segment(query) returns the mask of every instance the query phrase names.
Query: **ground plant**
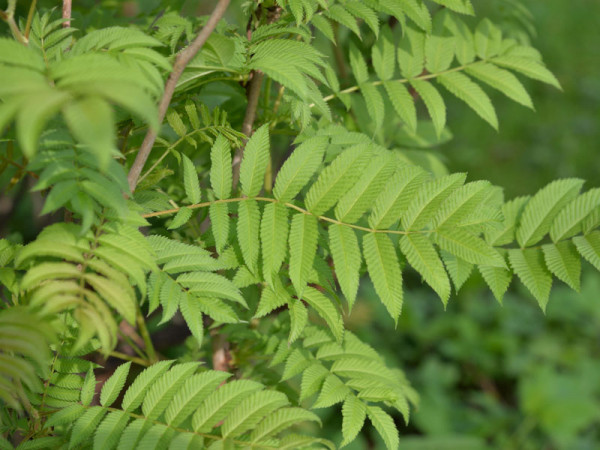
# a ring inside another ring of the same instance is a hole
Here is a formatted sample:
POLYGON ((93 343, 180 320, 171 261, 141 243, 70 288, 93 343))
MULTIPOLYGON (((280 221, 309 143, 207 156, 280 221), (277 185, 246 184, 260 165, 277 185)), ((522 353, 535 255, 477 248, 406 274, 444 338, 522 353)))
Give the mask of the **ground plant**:
POLYGON ((394 341, 393 330, 402 319, 405 279, 415 279, 446 305, 470 277, 481 277, 500 304, 514 278, 545 311, 554 282, 579 292, 583 260, 600 271, 600 188, 584 188, 583 178, 559 178, 529 195, 506 199, 502 187, 449 170, 436 148, 452 139, 446 105, 453 96, 469 106, 473 127, 503 127, 488 93, 493 90, 531 110, 534 104, 521 80, 527 78, 562 89, 530 41, 534 30, 531 14, 519 0, 503 0, 492 6, 469 0, 319 0, 91 2, 7 1, 0 19, 0 186, 17 209, 22 203, 35 212, 33 222, 15 228, 9 213, 0 228, 0 449, 90 448, 97 449, 269 449, 336 448, 354 444, 402 448, 401 428, 419 405, 420 397, 403 370, 348 329, 361 285, 372 286, 367 301, 383 305, 386 334, 375 341, 394 341), (321 426, 328 410, 339 416, 339 433, 333 437, 321 426))

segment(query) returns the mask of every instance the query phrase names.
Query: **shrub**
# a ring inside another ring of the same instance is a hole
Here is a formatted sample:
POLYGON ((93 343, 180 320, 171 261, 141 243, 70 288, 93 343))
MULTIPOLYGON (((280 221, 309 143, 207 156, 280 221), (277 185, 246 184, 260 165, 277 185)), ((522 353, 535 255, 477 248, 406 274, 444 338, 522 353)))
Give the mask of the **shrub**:
POLYGON ((368 275, 393 324, 400 318, 403 299, 403 273, 415 272, 445 303, 477 269, 499 302, 516 274, 544 310, 555 277, 578 291, 582 257, 600 270, 600 188, 582 192, 583 179, 558 179, 531 195, 506 201, 501 188, 484 181, 468 181, 465 173, 449 174, 434 147, 452 137, 446 125, 446 94, 462 100, 492 127, 499 128, 494 106, 482 86, 497 90, 526 107, 534 107, 519 75, 561 88, 537 51, 528 44, 528 15, 517 2, 510 11, 518 20, 503 21, 493 11, 488 18, 476 18, 470 0, 373 0, 365 1, 303 0, 248 2, 229 7, 233 18, 223 19, 229 0, 218 1, 210 17, 190 18, 168 8, 145 7, 127 27, 91 9, 74 10, 72 23, 50 10, 31 10, 18 19, 14 0, 2 14, 10 34, 0 38, 0 128, 3 132, 0 180, 6 188, 35 179, 30 195, 44 197, 40 215, 51 214, 51 222, 24 246, 14 233, 0 242, 0 280, 4 302, 0 314, 0 399, 2 403, 2 447, 37 448, 331 448, 352 443, 368 419, 389 449, 399 447, 397 420, 407 420, 419 397, 401 370, 390 366, 378 352, 344 328, 362 278, 368 275), (176 356, 157 352, 157 328, 184 321, 191 337, 176 356), (319 408, 341 409, 343 441, 334 443, 318 434, 319 408), (107 357, 120 362, 108 377, 98 368, 107 357))

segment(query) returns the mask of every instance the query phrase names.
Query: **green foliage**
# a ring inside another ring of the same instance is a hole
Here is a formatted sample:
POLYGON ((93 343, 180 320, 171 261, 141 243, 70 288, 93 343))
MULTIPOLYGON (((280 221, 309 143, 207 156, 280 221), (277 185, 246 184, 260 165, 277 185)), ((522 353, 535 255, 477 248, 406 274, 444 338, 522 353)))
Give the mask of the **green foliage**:
MULTIPOLYGON (((387 449, 399 447, 399 414, 406 423, 419 398, 405 374, 347 329, 367 274, 386 316, 380 324, 401 324, 407 281, 423 280, 444 303, 478 272, 500 303, 515 274, 545 311, 555 277, 577 291, 581 289, 581 257, 600 271, 600 189, 582 191, 583 179, 559 178, 532 195, 505 201, 502 189, 486 181, 467 181, 466 173, 450 173, 431 149, 451 138, 452 109, 442 86, 497 130, 500 123, 485 85, 532 109, 532 99, 519 79, 520 75, 560 88, 559 82, 544 65, 539 52, 493 17, 476 21, 470 0, 277 1, 244 3, 239 24, 221 21, 186 67, 179 66, 197 27, 209 26, 204 17, 197 23, 172 11, 144 15, 127 27, 81 21, 82 30, 66 27, 49 12, 34 13, 17 25, 10 10, 4 14, 16 39, 0 36, 0 181, 9 189, 29 176, 37 180, 32 190, 44 198, 38 214, 52 214, 52 221, 23 246, 15 235, 0 241, 0 397, 2 432, 25 448, 327 448, 354 443, 368 421, 387 449), (174 356, 157 352, 159 331, 185 322, 190 339, 174 356), (340 442, 322 439, 310 422, 322 423, 313 409, 331 408, 341 414, 340 442), (127 170, 139 165, 139 148, 149 141, 154 145, 138 181, 128 178, 127 170), (111 356, 124 362, 103 368, 93 361, 111 356), (212 358, 212 370, 200 366, 212 358)), ((82 17, 92 19, 95 14, 75 5, 82 17)))

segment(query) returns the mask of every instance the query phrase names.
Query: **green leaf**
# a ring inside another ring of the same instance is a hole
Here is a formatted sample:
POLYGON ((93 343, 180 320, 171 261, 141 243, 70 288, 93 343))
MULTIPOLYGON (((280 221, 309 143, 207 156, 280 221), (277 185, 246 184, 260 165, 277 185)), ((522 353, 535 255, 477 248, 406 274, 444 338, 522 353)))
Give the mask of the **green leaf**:
POLYGON ((433 245, 429 239, 421 234, 410 234, 403 236, 400 240, 400 248, 410 264, 436 292, 440 297, 445 306, 450 296, 450 285, 447 273, 433 245))
POLYGON ((596 188, 588 191, 574 199, 564 207, 554 220, 550 229, 550 236, 554 242, 571 237, 581 231, 581 226, 584 220, 594 211, 600 207, 600 188, 596 188))
POLYGON ((249 270, 253 273, 257 272, 260 247, 259 233, 260 229, 260 213, 259 206, 256 200, 248 199, 238 203, 237 237, 242 251, 242 255, 249 270))
POLYGON ((463 183, 466 177, 466 174, 457 173, 432 180, 424 184, 410 203, 401 221, 403 228, 407 230, 421 229, 431 221, 439 208, 440 204, 456 189, 463 183))
POLYGON ((45 65, 42 54, 30 47, 25 46, 11 38, 4 38, 0 38, 0 63, 8 64, 31 69, 41 72, 45 71, 45 65))
POLYGON ((372 150, 370 145, 359 144, 348 149, 343 152, 328 166, 321 172, 317 180, 311 187, 306 196, 306 206, 314 215, 320 215, 329 210, 356 181, 360 177, 370 158, 372 150))
POLYGON ((219 134, 217 137, 211 150, 211 164, 210 177, 211 185, 215 194, 218 199, 226 199, 231 196, 232 184, 232 163, 230 143, 223 135, 219 134))
POLYGON ((544 265, 543 257, 541 249, 536 248, 530 249, 511 249, 508 253, 511 266, 514 271, 519 277, 523 283, 535 297, 544 312, 548 301, 552 283, 552 277, 544 265))
POLYGON ((454 50, 456 57, 460 64, 464 66, 472 63, 475 59, 476 55, 474 37, 470 27, 456 15, 446 14, 445 18, 446 20, 445 25, 455 37, 455 46, 454 50))
POLYGON ((598 270, 600 270, 600 231, 594 231, 586 235, 574 237, 573 240, 580 254, 598 270))
POLYGON ((465 75, 459 72, 450 72, 438 76, 437 81, 445 87, 450 92, 458 98, 462 100, 482 118, 490 124, 494 129, 498 130, 498 121, 496 113, 491 101, 485 92, 475 83, 465 75))
POLYGON ((367 405, 367 414, 372 424, 383 439, 388 450, 395 450, 398 448, 399 444, 398 432, 394 422, 390 415, 377 406, 367 405))
POLYGON ((351 311, 356 298, 359 284, 359 272, 362 260, 358 242, 355 232, 350 228, 346 226, 335 224, 329 225, 329 242, 335 268, 335 272, 339 283, 351 311))
POLYGON ((356 20, 349 12, 344 9, 344 7, 338 4, 334 4, 325 11, 324 15, 344 26, 349 29, 353 32, 360 38, 360 31, 356 20))
POLYGON ((261 224, 261 234, 263 270, 264 279, 271 285, 273 285, 272 277, 278 273, 287 253, 289 225, 288 220, 288 208, 281 204, 277 203, 269 203, 264 209, 261 224))
POLYGON ((147 420, 156 420, 172 403, 173 397, 179 389, 192 375, 198 369, 198 362, 189 362, 176 365, 153 382, 143 400, 142 411, 147 420))
POLYGON ((81 396, 80 400, 82 404, 86 406, 90 406, 95 394, 95 390, 97 382, 92 367, 87 372, 86 376, 83 383, 81 390, 81 396))
POLYGON ((108 103, 99 97, 85 97, 70 103, 64 108, 63 113, 68 126, 76 139, 89 147, 91 151, 95 153, 102 168, 106 168, 112 155, 116 151, 115 147, 114 122, 112 109, 108 103))
POLYGON ((303 214, 295 214, 292 220, 291 228, 289 237, 290 255, 290 261, 289 274, 297 294, 301 297, 306 286, 313 264, 317 249, 318 229, 318 221, 315 216, 303 214))
POLYGON ((288 304, 290 317, 291 321, 290 330, 290 334, 288 340, 288 344, 290 345, 298 339, 302 333, 307 324, 308 320, 308 312, 302 301, 295 299, 290 299, 288 304))
POLYGON ((295 149, 291 155, 285 162, 278 173, 273 191, 275 198, 282 202, 288 202, 293 199, 308 182, 321 165, 328 140, 325 136, 316 136, 305 141, 295 149))
POLYGON ((229 217, 229 208, 227 203, 212 203, 209 208, 209 215, 211 223, 211 230, 214 237, 217 250, 218 253, 222 253, 228 242, 230 222, 229 217))
POLYGON ((400 0, 398 1, 386 0, 381 2, 382 6, 388 6, 392 3, 396 3, 401 10, 405 14, 422 29, 427 32, 431 31, 431 17, 429 11, 424 3, 420 0, 400 0))
POLYGON ((478 268, 486 283, 487 283, 498 302, 502 305, 502 300, 504 295, 507 290, 513 275, 509 270, 504 268, 479 265, 478 268))
POLYGON ((369 219, 370 226, 377 229, 386 229, 396 222, 406 210, 409 204, 413 199, 418 188, 424 182, 427 177, 427 173, 417 166, 409 165, 405 165, 400 167, 385 186, 375 201, 373 209, 369 219))
POLYGON ((167 121, 171 127, 179 137, 185 137, 187 134, 187 128, 184 123, 180 115, 174 110, 170 109, 167 114, 167 121))
POLYGON ((182 159, 184 175, 184 186, 186 195, 190 203, 194 204, 199 203, 201 198, 201 194, 197 171, 193 163, 187 156, 182 154, 182 159))
POLYGON ((407 88, 400 81, 385 81, 383 84, 392 105, 396 112, 404 122, 411 132, 416 132, 417 126, 417 113, 414 101, 407 88))
POLYGON ((100 404, 104 407, 109 407, 115 402, 125 384, 131 364, 131 361, 126 363, 122 364, 115 370, 113 374, 103 385, 100 396, 100 404))
POLYGON ((350 389, 335 375, 332 374, 328 375, 323 384, 318 397, 312 407, 314 409, 330 407, 335 404, 343 402, 346 397, 351 393, 350 389))
POLYGON ((490 61, 499 66, 519 72, 530 78, 535 79, 554 86, 557 88, 562 90, 560 83, 552 73, 545 67, 537 61, 519 56, 507 55, 492 58, 490 61))
POLYGON ((45 200, 43 210, 39 213, 42 215, 55 211, 66 204, 65 203, 75 196, 79 189, 79 185, 77 181, 71 180, 66 180, 68 181, 59 182, 54 185, 45 200))
POLYGON ((131 422, 125 429, 119 440, 119 444, 116 450, 127 450, 133 448, 135 448, 142 435, 144 430, 147 425, 146 421, 142 419, 136 419, 131 422))
POLYGON ((385 107, 384 106, 383 99, 377 87, 370 83, 367 82, 360 85, 360 90, 366 104, 367 109, 374 123, 375 129, 376 131, 383 125, 385 107))
POLYGON ((78 445, 83 442, 89 442, 93 433, 96 429, 100 422, 106 414, 109 411, 99 406, 93 406, 85 411, 77 420, 73 426, 69 442, 69 448, 77 448, 78 445))
POLYGON ((437 73, 445 71, 449 68, 454 59, 455 39, 446 29, 444 25, 444 15, 440 14, 435 14, 433 31, 431 34, 427 34, 425 44, 425 66, 428 72, 433 73, 437 73))
POLYGON ((244 399, 226 418, 222 426, 222 433, 224 437, 237 437, 255 428, 261 421, 266 416, 278 409, 289 404, 289 400, 285 394, 275 391, 260 391, 252 394, 244 399))
POLYGON ((284 370, 280 381, 285 381, 290 379, 301 373, 305 369, 312 363, 310 356, 307 352, 299 348, 297 348, 291 352, 286 361, 284 370))
POLYGON ((342 428, 343 440, 341 446, 347 445, 353 441, 363 427, 366 416, 366 407, 365 403, 354 395, 348 395, 345 400, 342 409, 342 415, 343 419, 342 428))
POLYGON ((289 63, 284 59, 278 58, 274 56, 264 56, 259 59, 254 59, 249 69, 262 70, 266 75, 292 91, 298 95, 302 99, 306 99, 308 87, 305 78, 300 70, 295 66, 289 63))
POLYGON ((477 54, 481 59, 486 60, 497 55, 500 52, 502 43, 502 30, 489 20, 486 18, 480 22, 476 28, 474 37, 476 50, 477 54))
POLYGON ((206 401, 207 397, 215 391, 225 380, 231 376, 229 373, 218 371, 208 371, 202 373, 193 375, 187 379, 181 388, 175 395, 166 410, 164 416, 166 422, 172 426, 177 426, 183 422, 191 415, 206 401))
POLYGON ((387 235, 380 233, 367 233, 363 238, 363 250, 369 274, 378 295, 392 318, 396 323, 401 312, 403 300, 402 279, 402 275, 397 255, 392 242, 387 235))
POLYGON ((302 296, 302 299, 317 312, 317 313, 327 324, 333 335, 338 342, 342 342, 343 332, 344 330, 342 318, 339 312, 334 305, 331 300, 318 290, 309 286, 304 289, 302 296))
POLYGON ((265 173, 270 158, 269 149, 269 129, 267 123, 255 131, 246 144, 240 168, 240 180, 242 191, 247 197, 254 197, 258 195, 262 187, 265 173))
POLYGON ((442 250, 440 253, 443 261, 446 267, 446 269, 455 287, 455 291, 458 292, 470 275, 473 269, 473 264, 469 263, 458 257, 442 250))
POLYGON ((323 383, 330 371, 320 364, 311 364, 309 367, 302 371, 302 375, 300 401, 302 401, 306 399, 320 391, 323 383))
POLYGON ((209 431, 219 422, 229 415, 240 402, 254 392, 259 390, 263 387, 260 383, 249 380, 235 380, 222 386, 207 397, 205 401, 200 404, 192 418, 192 426, 195 432, 205 432, 209 431))
POLYGON ((272 437, 284 430, 292 426, 301 422, 308 421, 321 422, 318 416, 311 412, 303 408, 295 407, 286 407, 278 410, 266 418, 253 430, 250 437, 250 441, 255 444, 265 440, 268 442, 267 438, 272 437))
POLYGON ((239 303, 245 307, 247 307, 246 303, 239 291, 228 278, 215 273, 207 272, 189 272, 181 275, 177 278, 177 282, 189 288, 190 292, 199 295, 203 297, 220 298, 228 299, 239 303))
POLYGON ((490 230, 486 230, 486 240, 492 245, 497 246, 509 244, 513 242, 515 238, 515 231, 525 206, 530 199, 530 196, 522 196, 507 202, 503 205, 501 210, 504 220, 501 227, 490 230))
POLYGON ((26 273, 21 282, 21 289, 25 290, 29 290, 33 288, 42 281, 49 279, 54 279, 79 278, 82 274, 74 265, 66 263, 42 263, 34 266, 26 273))
POLYGON ((366 62, 361 52, 355 45, 351 43, 349 50, 349 60, 352 71, 358 85, 367 84, 369 77, 368 70, 366 62))
POLYGON ((335 34, 332 26, 330 22, 324 17, 320 15, 314 15, 310 23, 325 36, 331 43, 335 45, 335 34))
POLYGON ((289 303, 291 299, 291 297, 280 281, 278 277, 273 277, 272 280, 274 286, 272 288, 268 286, 263 287, 263 288, 257 309, 254 318, 261 318, 278 308, 289 303))
POLYGON ((539 242, 550 229, 554 219, 559 213, 561 209, 577 196, 583 184, 584 180, 572 179, 555 180, 537 192, 525 207, 521 216, 520 224, 516 232, 516 237, 521 247, 530 246, 539 242))
POLYGON ((569 285, 573 289, 578 292, 580 291, 581 261, 578 253, 572 242, 568 241, 563 241, 556 244, 547 244, 542 246, 546 264, 549 270, 557 277, 569 285))
POLYGON ((374 157, 369 164, 357 182, 339 201, 335 209, 335 214, 337 219, 345 223, 354 223, 358 221, 366 211, 372 207, 373 203, 388 181, 396 169, 395 158, 389 154, 382 154, 374 157))
POLYGON ((393 77, 395 68, 395 48, 393 36, 390 28, 387 25, 382 28, 382 31, 375 44, 372 48, 372 64, 379 79, 384 81, 389 80, 393 77))
POLYGON ((180 300, 179 307, 189 330, 196 340, 199 347, 202 345, 204 333, 203 318, 198 300, 188 293, 185 293, 180 300))
POLYGON ((446 120, 446 107, 442 97, 434 86, 428 81, 414 79, 410 81, 411 85, 423 100, 431 118, 438 137, 440 136, 445 126, 446 120))
POLYGON ((519 80, 510 72, 500 68, 492 64, 483 62, 470 65, 465 68, 466 72, 470 75, 480 80, 515 101, 527 107, 533 109, 533 104, 531 98, 519 80))
POLYGON ((452 192, 448 197, 441 205, 432 222, 432 228, 451 227, 458 224, 459 225, 466 221, 468 223, 469 218, 480 209, 482 204, 491 193, 491 186, 489 182, 485 181, 478 181, 468 183, 452 192))
MULTIPOLYGON (((38 140, 41 133, 48 120, 69 100, 69 94, 56 90, 48 89, 44 89, 44 91, 33 93, 23 99, 18 106, 17 115, 16 133, 24 154, 30 159, 36 153, 38 140)), ((112 135, 112 127, 108 134, 109 140, 112 135)), ((106 135, 100 138, 105 142, 107 138, 106 135)))
POLYGON ((168 227, 169 230, 171 230, 179 228, 185 224, 192 218, 193 210, 187 207, 181 207, 176 214, 168 227))
POLYGON ((440 228, 434 234, 437 244, 443 249, 447 251, 451 254, 459 257, 464 260, 473 264, 482 264, 494 267, 506 267, 504 259, 493 247, 489 245, 482 239, 462 229, 461 228, 440 228))
MULTIPOLYGON (((425 34, 416 30, 410 26, 405 27, 405 38, 401 40, 398 48, 397 57, 400 70, 403 76, 410 79, 419 76, 423 72, 425 61, 425 34)), ((389 0, 391 3, 393 0, 389 0)))
POLYGON ((347 11, 348 11, 358 19, 362 19, 369 27, 372 30, 376 37, 378 37, 379 31, 379 21, 376 12, 362 2, 346 2, 344 5, 347 11))
POLYGON ((84 279, 103 297, 106 302, 116 310, 131 324, 135 323, 136 308, 135 303, 135 299, 128 295, 126 290, 114 281, 98 275, 90 273, 84 274, 84 279))
POLYGON ((94 436, 94 450, 111 449, 115 448, 119 442, 120 437, 128 423, 130 416, 125 411, 113 411, 108 413, 97 429, 94 436))

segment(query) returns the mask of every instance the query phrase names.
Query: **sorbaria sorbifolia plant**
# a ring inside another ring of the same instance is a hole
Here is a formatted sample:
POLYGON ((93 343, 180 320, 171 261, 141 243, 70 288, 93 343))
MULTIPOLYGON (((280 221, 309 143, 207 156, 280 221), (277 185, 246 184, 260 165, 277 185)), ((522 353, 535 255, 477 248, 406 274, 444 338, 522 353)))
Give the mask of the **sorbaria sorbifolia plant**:
POLYGON ((0 169, 4 189, 30 181, 29 190, 44 199, 40 215, 53 213, 51 223, 25 246, 12 239, 0 240, 1 309, 0 314, 0 448, 211 448, 332 448, 352 443, 368 420, 390 450, 399 447, 398 426, 419 399, 400 369, 388 366, 381 354, 345 329, 361 281, 369 278, 387 311, 392 322, 402 313, 404 272, 415 271, 446 303, 476 268, 499 302, 515 274, 544 309, 555 277, 578 290, 582 257, 600 270, 600 188, 582 191, 583 179, 559 179, 528 196, 505 200, 502 189, 484 181, 468 181, 465 173, 450 174, 431 148, 447 140, 445 97, 457 96, 494 129, 499 123, 486 89, 495 89, 528 108, 534 107, 519 78, 526 77, 560 87, 529 41, 530 17, 517 0, 482 6, 490 17, 476 17, 471 0, 282 0, 206 2, 215 9, 209 17, 183 17, 175 8, 181 1, 146 8, 130 22, 105 23, 113 12, 79 6, 42 10, 10 0, 1 15, 7 25, 0 41, 0 169), (153 347, 152 329, 174 321, 185 321, 192 337, 179 360, 168 359, 153 347), (334 442, 319 433, 319 408, 333 408, 341 413, 341 440, 334 442), (108 379, 97 380, 99 364, 107 356, 122 360, 108 379))

